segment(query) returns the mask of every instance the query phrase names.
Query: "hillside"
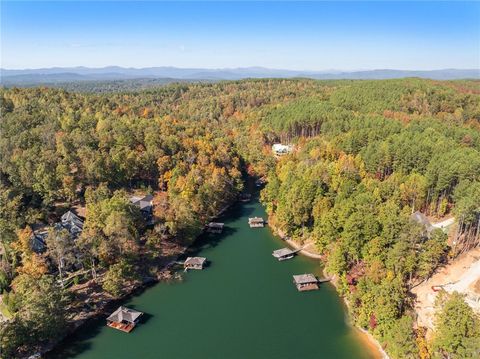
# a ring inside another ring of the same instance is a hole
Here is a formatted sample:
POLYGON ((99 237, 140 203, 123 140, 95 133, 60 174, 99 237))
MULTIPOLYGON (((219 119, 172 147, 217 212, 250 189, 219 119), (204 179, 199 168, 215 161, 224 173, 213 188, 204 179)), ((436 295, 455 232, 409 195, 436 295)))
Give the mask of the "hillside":
POLYGON ((165 83, 177 81, 207 81, 236 80, 252 78, 306 78, 322 80, 339 79, 362 80, 383 79, 394 79, 412 77, 440 80, 473 79, 480 79, 480 72, 476 69, 447 69, 424 71, 385 69, 354 71, 341 71, 337 70, 321 71, 304 71, 273 69, 257 67, 215 69, 189 68, 161 67, 139 68, 125 68, 117 66, 110 66, 102 68, 72 67, 66 68, 24 69, 19 70, 7 69, 0 69, 1 84, 5 86, 21 86, 48 85, 55 84, 62 87, 71 82, 76 83, 134 80, 139 81, 147 79, 165 83))
POLYGON ((165 261, 167 243, 188 247, 196 239, 209 219, 239 198, 246 177, 264 178, 267 183, 260 195, 268 213, 270 225, 298 243, 313 243, 325 261, 327 270, 337 279, 339 291, 348 300, 354 324, 373 333, 392 358, 415 358, 444 353, 476 356, 480 337, 478 316, 466 307, 460 314, 448 312, 450 302, 464 309, 462 298, 442 296, 445 311, 438 309, 437 339, 427 343, 422 327, 416 327, 412 287, 433 275, 439 266, 480 244, 480 83, 476 81, 440 81, 416 79, 400 79, 376 81, 320 81, 304 79, 261 79, 203 83, 177 83, 135 92, 77 93, 54 88, 2 89, 0 93, 1 106, 0 141, 1 200, 0 223, 1 243, 0 290, 13 319, 2 327, 0 346, 7 357, 28 353, 58 336, 71 320, 71 312, 80 300, 73 287, 103 278, 100 290, 114 297, 121 297, 123 285, 153 274, 159 260, 165 261), (446 234, 440 229, 429 230, 410 218, 415 211, 437 217, 453 215, 458 219, 453 235, 456 245, 451 247, 446 234), (73 240, 65 231, 53 229, 64 210, 75 206, 86 207, 86 218, 80 235, 73 240), (153 194, 155 225, 150 225, 129 199, 133 193, 153 194), (37 224, 49 227, 44 251, 35 251, 30 244, 37 224), (441 319, 458 317, 469 326, 454 328, 461 336, 459 345, 452 347, 446 328, 456 326, 441 319), (274 142, 292 145, 292 153, 274 157, 271 149, 274 142), (75 280, 64 281, 64 266, 75 280), (42 308, 49 302, 51 315, 45 316, 42 308))

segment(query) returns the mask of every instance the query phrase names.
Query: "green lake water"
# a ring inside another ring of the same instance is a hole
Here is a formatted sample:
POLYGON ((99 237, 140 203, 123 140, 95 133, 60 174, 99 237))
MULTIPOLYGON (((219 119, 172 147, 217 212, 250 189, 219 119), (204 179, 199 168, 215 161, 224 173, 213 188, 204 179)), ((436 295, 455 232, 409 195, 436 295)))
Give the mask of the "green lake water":
POLYGON ((330 284, 322 284, 320 290, 311 292, 298 292, 292 282, 292 274, 314 273, 321 277, 321 268, 318 261, 299 256, 287 261, 279 262, 271 255, 272 251, 285 246, 282 240, 273 236, 268 228, 252 229, 247 225, 248 217, 255 216, 266 217, 264 210, 257 200, 250 203, 236 205, 220 219, 226 223, 225 233, 200 239, 199 255, 207 257, 211 264, 206 270, 185 272, 183 282, 158 284, 131 298, 124 305, 144 312, 143 321, 129 334, 105 326, 105 318, 89 323, 62 344, 49 358, 70 358, 93 359, 108 358, 229 359, 280 358, 370 359, 376 356, 360 339, 358 333, 347 324, 347 315, 342 302, 330 284))

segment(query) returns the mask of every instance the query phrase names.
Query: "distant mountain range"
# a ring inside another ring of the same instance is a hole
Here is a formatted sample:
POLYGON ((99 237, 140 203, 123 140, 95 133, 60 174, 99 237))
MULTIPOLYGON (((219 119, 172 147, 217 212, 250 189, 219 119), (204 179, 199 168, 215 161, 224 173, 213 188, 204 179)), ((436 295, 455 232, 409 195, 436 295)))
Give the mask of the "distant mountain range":
POLYGON ((0 69, 1 79, 1 84, 8 86, 17 85, 28 85, 88 81, 110 81, 136 79, 166 79, 165 83, 177 80, 205 80, 209 81, 228 80, 235 80, 247 78, 289 78, 300 77, 316 79, 387 79, 411 77, 416 77, 440 80, 465 79, 480 79, 480 69, 448 69, 425 71, 416 71, 385 69, 357 71, 338 71, 334 70, 324 71, 303 71, 272 69, 257 67, 214 69, 163 67, 135 68, 126 68, 114 66, 99 68, 77 67, 63 68, 59 67, 38 69, 26 69, 18 70, 0 69))

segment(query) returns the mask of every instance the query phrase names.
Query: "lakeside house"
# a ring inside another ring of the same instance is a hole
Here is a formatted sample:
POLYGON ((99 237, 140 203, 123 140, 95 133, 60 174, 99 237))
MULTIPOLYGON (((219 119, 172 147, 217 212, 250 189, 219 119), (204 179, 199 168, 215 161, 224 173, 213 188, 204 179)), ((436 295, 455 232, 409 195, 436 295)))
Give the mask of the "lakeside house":
POLYGON ((265 223, 264 219, 260 217, 254 217, 248 219, 248 223, 251 228, 259 228, 264 227, 265 223))
POLYGON ((211 222, 207 224, 207 226, 206 231, 209 233, 218 233, 216 234, 222 233, 224 227, 224 223, 212 222, 211 222))
POLYGON ((280 261, 287 260, 293 258, 296 252, 297 251, 294 251, 289 248, 283 248, 281 249, 280 249, 273 251, 272 255, 280 261))
POLYGON ((126 307, 120 306, 117 310, 112 313, 107 319, 107 324, 108 326, 128 333, 134 329, 137 324, 140 317, 143 313, 126 307))
POLYGON ((189 257, 185 260, 184 265, 185 270, 193 269, 198 270, 203 270, 206 263, 206 258, 204 257, 189 257))
POLYGON ((318 279, 312 274, 303 274, 299 275, 293 275, 293 279, 294 283, 296 286, 298 291, 306 291, 315 290, 319 289, 318 283, 318 279))
POLYGON ((132 204, 139 208, 142 215, 145 220, 149 225, 153 224, 153 195, 149 194, 150 195, 140 196, 131 196, 129 199, 132 204))
POLYGON ((286 145, 279 143, 277 143, 272 145, 272 152, 273 152, 275 156, 282 156, 291 153, 293 149, 293 146, 291 145, 286 145))
POLYGON ((70 210, 68 211, 62 215, 61 220, 58 224, 56 224, 65 229, 75 238, 77 238, 79 234, 83 231, 84 222, 81 218, 71 211, 70 210))
POLYGON ((42 223, 36 223, 30 226, 32 232, 30 240, 30 244, 32 251, 38 254, 45 252, 47 247, 46 244, 46 239, 48 235, 48 229, 46 225, 42 223))
MULTIPOLYGON (((64 229, 67 230, 73 239, 77 239, 80 234, 83 230, 84 220, 73 212, 69 210, 61 216, 60 221, 54 224, 53 227, 56 230, 60 231, 64 229)), ((38 223, 31 225, 32 234, 31 237, 31 247, 34 252, 38 254, 45 252, 47 248, 46 240, 48 235, 48 228, 46 224, 41 223, 38 223)))

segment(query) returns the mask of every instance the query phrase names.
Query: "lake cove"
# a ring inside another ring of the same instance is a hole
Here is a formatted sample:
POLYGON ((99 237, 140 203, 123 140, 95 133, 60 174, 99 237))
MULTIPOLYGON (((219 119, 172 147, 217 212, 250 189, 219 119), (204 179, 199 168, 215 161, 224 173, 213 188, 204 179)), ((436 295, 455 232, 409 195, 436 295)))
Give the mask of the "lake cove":
POLYGON ((90 322, 65 341, 46 358, 115 359, 130 358, 209 359, 284 358, 367 359, 378 358, 379 354, 359 336, 358 332, 349 325, 345 308, 333 286, 327 283, 321 284, 320 290, 309 292, 298 292, 292 281, 292 274, 313 273, 322 278, 321 266, 318 261, 301 256, 280 262, 272 256, 272 251, 286 246, 284 242, 271 234, 269 228, 249 228, 248 218, 255 216, 266 218, 265 209, 255 200, 249 203, 238 204, 224 214, 220 221, 226 223, 222 234, 209 234, 199 239, 198 249, 194 254, 208 258, 211 263, 204 271, 190 271, 183 274, 184 281, 171 283, 159 283, 127 301, 124 305, 145 313, 139 324, 129 335, 106 326, 105 318, 90 322))

